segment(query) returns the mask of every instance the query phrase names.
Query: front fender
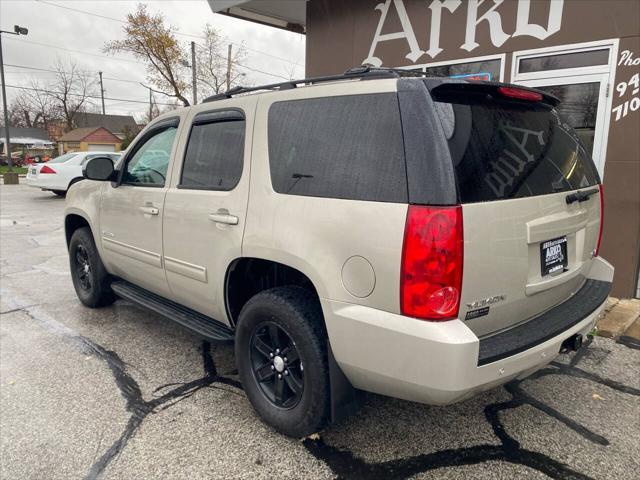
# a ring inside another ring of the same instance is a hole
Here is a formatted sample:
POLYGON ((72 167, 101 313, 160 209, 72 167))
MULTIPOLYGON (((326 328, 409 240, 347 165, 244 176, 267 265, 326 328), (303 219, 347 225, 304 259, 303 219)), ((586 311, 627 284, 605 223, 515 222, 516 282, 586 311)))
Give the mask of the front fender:
POLYGON ((100 209, 102 190, 105 183, 96 181, 84 180, 75 184, 69 190, 66 197, 64 213, 65 225, 65 232, 68 243, 72 232, 68 231, 69 225, 68 218, 73 215, 80 217, 85 220, 91 229, 98 252, 102 257, 102 245, 100 239, 100 209))

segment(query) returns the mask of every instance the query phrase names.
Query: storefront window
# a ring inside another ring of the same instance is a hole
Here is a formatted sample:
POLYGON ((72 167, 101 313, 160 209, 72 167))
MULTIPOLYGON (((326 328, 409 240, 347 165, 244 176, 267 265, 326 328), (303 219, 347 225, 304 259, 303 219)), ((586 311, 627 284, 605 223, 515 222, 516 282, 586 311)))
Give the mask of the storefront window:
POLYGON ((602 65, 608 65, 609 61, 609 49, 594 50, 562 54, 520 59, 518 73, 525 73, 573 68, 602 65))
POLYGON ((559 98, 561 102, 556 108, 566 122, 575 130, 586 146, 589 153, 593 154, 594 141, 600 88, 600 84, 596 82, 592 83, 581 83, 566 85, 540 86, 535 88, 545 91, 559 98))
POLYGON ((483 80, 500 81, 501 59, 492 59, 490 60, 452 64, 436 66, 426 67, 425 72, 430 75, 444 77, 450 77, 472 75, 477 75, 483 80))

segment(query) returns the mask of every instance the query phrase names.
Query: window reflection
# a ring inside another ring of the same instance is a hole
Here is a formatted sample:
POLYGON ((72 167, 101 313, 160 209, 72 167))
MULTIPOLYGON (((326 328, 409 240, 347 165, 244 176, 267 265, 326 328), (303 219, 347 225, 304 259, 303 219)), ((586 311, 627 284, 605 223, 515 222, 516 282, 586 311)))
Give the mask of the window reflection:
POLYGON ((561 102, 556 108, 562 117, 576 132, 585 144, 590 154, 593 154, 593 149, 595 134, 595 128, 597 115, 600 84, 599 82, 565 85, 544 86, 536 88, 547 92, 559 98, 561 102))

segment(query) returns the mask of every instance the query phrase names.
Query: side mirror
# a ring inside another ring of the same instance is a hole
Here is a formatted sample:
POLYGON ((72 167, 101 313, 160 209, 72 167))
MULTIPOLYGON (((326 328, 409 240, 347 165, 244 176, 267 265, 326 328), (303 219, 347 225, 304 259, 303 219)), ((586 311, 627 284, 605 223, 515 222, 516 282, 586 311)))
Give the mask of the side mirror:
POLYGON ((83 167, 83 177, 86 179, 101 181, 111 181, 114 177, 115 170, 114 169, 114 164, 111 158, 107 157, 94 157, 86 162, 86 163, 83 167))

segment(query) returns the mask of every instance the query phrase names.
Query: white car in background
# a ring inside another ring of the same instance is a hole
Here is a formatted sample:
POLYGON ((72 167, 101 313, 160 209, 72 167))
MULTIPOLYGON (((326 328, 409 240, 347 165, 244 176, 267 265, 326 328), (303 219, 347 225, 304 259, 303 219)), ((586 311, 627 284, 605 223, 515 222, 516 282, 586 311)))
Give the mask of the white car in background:
POLYGON ((71 185, 76 182, 82 180, 82 167, 88 160, 97 157, 108 157, 112 159, 115 164, 120 158, 121 153, 92 151, 90 152, 70 152, 55 158, 45 163, 41 163, 29 165, 25 183, 30 186, 38 188, 45 191, 51 191, 57 195, 64 196, 71 185))

